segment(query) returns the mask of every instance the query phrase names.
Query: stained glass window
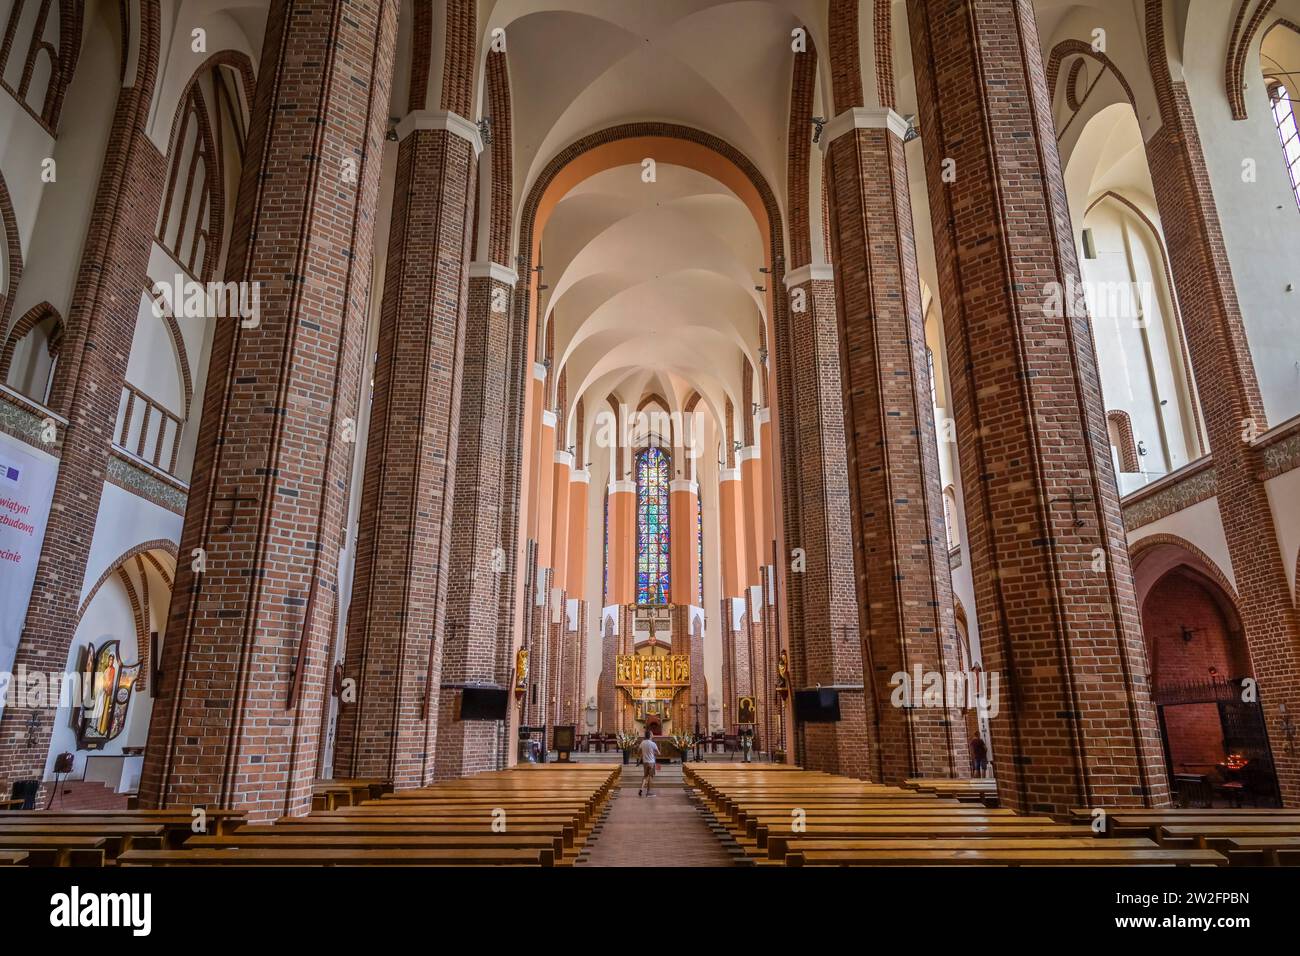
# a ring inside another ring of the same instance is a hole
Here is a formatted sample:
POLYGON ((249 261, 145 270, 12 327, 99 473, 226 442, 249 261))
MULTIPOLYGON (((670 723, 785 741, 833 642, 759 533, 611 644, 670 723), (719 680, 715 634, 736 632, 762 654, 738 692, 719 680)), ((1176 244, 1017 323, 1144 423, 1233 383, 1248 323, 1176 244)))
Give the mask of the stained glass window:
POLYGON ((668 459, 661 449, 651 446, 637 456, 637 602, 643 604, 666 604, 670 602, 669 561, 669 483, 670 469, 668 459))

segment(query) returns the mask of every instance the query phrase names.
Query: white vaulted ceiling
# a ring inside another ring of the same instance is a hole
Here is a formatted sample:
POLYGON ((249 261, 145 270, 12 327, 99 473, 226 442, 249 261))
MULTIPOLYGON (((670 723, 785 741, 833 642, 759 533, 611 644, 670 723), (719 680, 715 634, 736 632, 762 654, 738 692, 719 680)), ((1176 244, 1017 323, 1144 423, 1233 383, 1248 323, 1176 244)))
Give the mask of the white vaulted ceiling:
POLYGON ((541 300, 548 320, 554 324, 554 357, 566 374, 571 401, 589 392, 597 405, 612 391, 634 406, 644 393, 659 392, 675 407, 696 389, 719 417, 727 396, 739 408, 742 355, 756 361, 763 296, 754 289, 763 281, 764 252, 758 228, 746 206, 725 186, 702 172, 661 163, 652 182, 643 181, 641 166, 622 165, 593 175, 570 191, 558 204, 547 222, 541 245, 546 289, 541 300))

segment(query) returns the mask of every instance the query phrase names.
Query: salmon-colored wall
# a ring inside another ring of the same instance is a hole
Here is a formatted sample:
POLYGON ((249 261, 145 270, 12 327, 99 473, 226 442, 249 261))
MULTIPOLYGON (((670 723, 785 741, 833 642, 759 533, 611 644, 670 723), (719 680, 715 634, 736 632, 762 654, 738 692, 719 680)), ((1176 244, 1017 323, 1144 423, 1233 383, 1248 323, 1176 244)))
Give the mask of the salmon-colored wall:
POLYGON ((610 594, 608 599, 611 604, 630 604, 635 602, 635 483, 630 481, 619 481, 611 484, 610 497, 610 522, 609 565, 610 594))
POLYGON ((698 544, 697 540, 698 486, 695 482, 683 480, 672 480, 670 487, 670 581, 672 603, 682 605, 695 605, 698 599, 698 544))
MULTIPOLYGON (((570 598, 581 601, 586 599, 586 567, 588 516, 587 512, 590 483, 590 473, 584 469, 571 472, 569 487, 569 519, 567 573, 567 592, 570 598)), ((585 667, 585 660, 580 666, 585 667)))
POLYGON ((761 489, 761 504, 759 517, 760 565, 772 564, 772 543, 774 538, 775 516, 773 464, 777 451, 772 441, 772 431, 770 409, 762 409, 759 414, 759 435, 761 460, 762 466, 759 470, 761 489))
POLYGON ((741 449, 739 459, 743 499, 740 521, 740 529, 744 542, 743 585, 754 586, 760 584, 759 567, 760 546, 758 537, 757 522, 761 507, 761 473, 756 447, 751 446, 741 449))
POLYGON ((738 471, 734 469, 722 470, 719 484, 720 554, 722 569, 723 597, 740 597, 743 593, 742 569, 744 565, 743 535, 741 531, 739 518, 743 501, 741 482, 738 471))
POLYGON ((570 478, 573 458, 570 453, 557 451, 554 455, 553 470, 552 522, 552 562, 554 587, 562 591, 568 591, 568 582, 570 478))

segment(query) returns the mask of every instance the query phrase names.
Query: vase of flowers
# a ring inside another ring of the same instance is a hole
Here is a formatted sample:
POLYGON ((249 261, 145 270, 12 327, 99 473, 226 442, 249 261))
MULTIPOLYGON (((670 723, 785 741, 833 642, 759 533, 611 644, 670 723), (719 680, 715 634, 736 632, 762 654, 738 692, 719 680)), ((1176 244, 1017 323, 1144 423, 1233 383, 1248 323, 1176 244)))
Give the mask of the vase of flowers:
POLYGON ((617 739, 619 747, 622 752, 623 761, 624 765, 629 763, 631 750, 635 747, 639 739, 636 734, 622 732, 617 733, 617 739))
POLYGON ((669 738, 679 753, 683 765, 688 758, 690 749, 695 746, 697 739, 694 734, 686 733, 688 734, 673 734, 669 738))

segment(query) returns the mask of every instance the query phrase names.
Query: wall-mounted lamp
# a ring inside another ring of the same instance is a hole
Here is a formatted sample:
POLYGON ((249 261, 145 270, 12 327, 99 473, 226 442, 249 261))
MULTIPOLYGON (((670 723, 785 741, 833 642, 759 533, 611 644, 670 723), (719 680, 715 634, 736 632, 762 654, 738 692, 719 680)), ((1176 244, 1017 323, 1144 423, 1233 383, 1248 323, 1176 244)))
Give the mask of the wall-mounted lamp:
POLYGON ((811 122, 815 130, 812 142, 816 144, 820 142, 820 138, 827 123, 826 118, 819 116, 811 117, 811 122))
MULTIPOLYGON (((1182 624, 1180 635, 1185 643, 1190 643, 1196 634, 1201 632, 1203 628, 1191 628, 1182 624)), ((1215 668, 1210 668, 1211 676, 1218 672, 1215 668)))

